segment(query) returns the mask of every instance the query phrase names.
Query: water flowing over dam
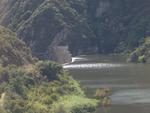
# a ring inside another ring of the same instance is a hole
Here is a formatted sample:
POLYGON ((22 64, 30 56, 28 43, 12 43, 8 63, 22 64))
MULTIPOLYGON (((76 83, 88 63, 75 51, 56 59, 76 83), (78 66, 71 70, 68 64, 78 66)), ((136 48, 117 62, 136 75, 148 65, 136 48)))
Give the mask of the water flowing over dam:
POLYGON ((105 113, 103 112, 112 113, 148 113, 150 110, 150 75, 149 77, 150 69, 150 64, 139 64, 127 63, 126 61, 126 57, 114 55, 106 55, 108 56, 100 55, 92 55, 90 56, 83 56, 79 57, 70 64, 67 64, 63 66, 64 68, 69 70, 69 72, 73 75, 75 79, 79 81, 83 86, 88 88, 87 95, 91 96, 92 97, 96 89, 101 88, 108 88, 112 89, 112 94, 111 92, 110 98, 112 102, 112 106, 106 109, 102 108, 98 108, 97 113, 105 113))
POLYGON ((120 64, 115 64, 101 63, 90 63, 88 64, 75 64, 69 65, 65 65, 64 68, 69 69, 73 68, 78 69, 91 69, 89 68, 96 69, 109 68, 110 68, 124 66, 120 64))

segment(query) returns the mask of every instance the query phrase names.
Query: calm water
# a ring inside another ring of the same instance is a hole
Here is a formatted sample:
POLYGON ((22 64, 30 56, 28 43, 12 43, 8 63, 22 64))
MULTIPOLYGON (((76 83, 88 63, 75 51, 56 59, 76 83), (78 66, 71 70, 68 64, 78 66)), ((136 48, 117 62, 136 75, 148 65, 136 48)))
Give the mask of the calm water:
POLYGON ((110 88, 112 89, 112 93, 110 97, 112 101, 112 107, 108 108, 99 107, 97 113, 145 113, 149 113, 150 111, 150 64, 136 64, 126 63, 126 58, 121 56, 114 56, 116 55, 106 56, 95 55, 91 56, 82 56, 78 58, 74 58, 72 64, 65 65, 64 68, 70 69, 69 70, 76 80, 77 80, 85 87, 87 87, 87 94, 90 96, 94 95, 95 89, 100 88, 110 88))

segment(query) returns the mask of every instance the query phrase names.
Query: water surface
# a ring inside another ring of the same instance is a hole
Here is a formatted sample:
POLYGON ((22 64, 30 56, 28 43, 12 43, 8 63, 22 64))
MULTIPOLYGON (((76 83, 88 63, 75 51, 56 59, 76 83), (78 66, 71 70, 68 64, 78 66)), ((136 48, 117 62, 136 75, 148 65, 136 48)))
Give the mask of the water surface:
POLYGON ((88 88, 87 93, 88 95, 92 97, 94 95, 94 91, 98 88, 108 88, 112 89, 112 93, 110 97, 112 101, 112 106, 109 108, 101 108, 103 107, 98 108, 98 109, 97 113, 105 113, 103 112, 112 113, 149 113, 150 111, 150 64, 137 64, 127 63, 126 61, 126 57, 114 55, 105 56, 99 55, 93 55, 89 56, 82 56, 78 58, 74 58, 73 62, 72 64, 64 65, 64 68, 69 69, 70 73, 74 76, 74 78, 80 82, 83 86, 88 88))

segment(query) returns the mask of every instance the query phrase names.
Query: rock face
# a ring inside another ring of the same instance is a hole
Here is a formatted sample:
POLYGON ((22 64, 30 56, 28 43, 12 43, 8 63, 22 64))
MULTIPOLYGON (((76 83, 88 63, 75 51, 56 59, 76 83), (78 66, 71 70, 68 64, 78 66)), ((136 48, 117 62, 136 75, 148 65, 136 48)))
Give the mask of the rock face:
POLYGON ((88 0, 88 6, 89 23, 91 27, 95 32, 94 32, 97 38, 97 43, 99 50, 99 52, 103 53, 118 52, 125 50, 131 50, 135 47, 139 45, 139 40, 150 35, 149 28, 150 24, 149 23, 149 18, 150 18, 149 14, 150 8, 149 9, 150 1, 146 0, 142 1, 143 0, 88 0))
POLYGON ((103 0, 105 1, 100 1, 98 6, 96 10, 96 17, 99 17, 103 15, 101 14, 105 14, 103 13, 107 12, 107 9, 108 11, 110 7, 110 3, 109 0, 103 0))
MULTIPOLYGON (((45 59, 46 56, 47 58, 52 54, 48 52, 48 51, 52 49, 56 46, 65 46, 69 45, 69 49, 73 55, 77 55, 77 53, 85 52, 89 51, 85 48, 89 48, 93 46, 93 42, 90 40, 94 40, 94 36, 86 20, 85 15, 86 17, 85 11, 86 13, 86 2, 83 0, 75 0, 77 1, 71 0, 25 0, 27 1, 21 0, 14 0, 12 7, 12 8, 8 9, 5 14, 1 20, 1 24, 13 30, 14 31, 31 47, 33 54, 41 59, 45 59), (68 31, 62 31, 67 28, 66 27, 69 29, 69 33, 68 31)), ((7 4, 11 4, 10 3, 11 0, 7 0, 7 4)), ((0 4, 0 8, 2 5, 4 4, 0 4)))
POLYGON ((4 20, 2 19, 5 18, 6 15, 9 10, 10 10, 11 6, 11 4, 12 6, 15 1, 16 0, 13 0, 9 1, 11 0, 1 0, 0 3, 0 21, 4 20))
POLYGON ((149 21, 150 17, 150 1, 146 0, 142 1, 143 0, 1 0, 0 5, 0 23, 5 26, 9 28, 18 34, 18 36, 22 38, 32 50, 33 54, 41 59, 50 58, 51 54, 49 51, 58 46, 68 46, 70 52, 73 55, 92 53, 98 52, 101 53, 108 53, 119 52, 127 50, 131 50, 139 45, 139 40, 150 35, 150 25, 149 21), (67 27, 68 30, 64 32, 67 27))

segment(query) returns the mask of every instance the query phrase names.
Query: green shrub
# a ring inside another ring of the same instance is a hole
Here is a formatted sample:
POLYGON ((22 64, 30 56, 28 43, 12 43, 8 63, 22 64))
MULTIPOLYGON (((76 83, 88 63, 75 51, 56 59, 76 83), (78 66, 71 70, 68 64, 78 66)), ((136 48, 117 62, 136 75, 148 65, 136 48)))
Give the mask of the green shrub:
POLYGON ((53 113, 52 111, 56 111, 54 113, 60 113, 60 111, 63 113, 80 113, 79 111, 83 111, 81 113, 92 112, 96 106, 97 102, 96 100, 87 99, 84 94, 84 93, 80 87, 79 83, 78 83, 66 72, 65 72, 61 66, 53 62, 49 61, 40 61, 34 66, 35 65, 24 67, 17 67, 13 65, 8 67, 0 67, 0 80, 4 82, 0 82, 0 94, 6 92, 5 105, 5 110, 11 111, 11 113, 53 113), (60 105, 64 102, 64 107, 60 105), (46 76, 48 80, 45 80, 45 76, 46 76), (7 80, 4 79, 6 76, 7 80), (38 79, 40 79, 41 80, 39 82, 38 79), (82 103, 79 102, 81 101, 82 103), (67 111, 69 110, 70 112, 67 111), (40 74, 40 78, 39 77, 40 74))
POLYGON ((74 95, 69 95, 71 96, 67 95, 69 96, 65 96, 60 99, 58 100, 60 101, 55 102, 52 106, 51 112, 54 113, 59 113, 60 110, 64 111, 62 112, 65 113, 91 113, 95 112, 97 104, 98 104, 98 101, 93 99, 88 99, 82 96, 74 95))
POLYGON ((48 80, 52 81, 53 80, 57 80, 59 75, 63 73, 63 69, 62 66, 59 65, 59 64, 49 61, 38 61, 40 62, 36 63, 37 70, 39 70, 40 74, 47 77, 48 80))
POLYGON ((145 40, 142 44, 142 45, 135 49, 131 54, 129 58, 130 60, 128 61, 135 62, 143 63, 147 62, 147 61, 150 56, 150 38, 148 37, 146 38, 145 39, 145 40))
POLYGON ((147 62, 146 61, 146 59, 145 55, 140 56, 138 58, 138 62, 143 63, 147 62))

